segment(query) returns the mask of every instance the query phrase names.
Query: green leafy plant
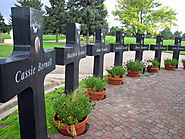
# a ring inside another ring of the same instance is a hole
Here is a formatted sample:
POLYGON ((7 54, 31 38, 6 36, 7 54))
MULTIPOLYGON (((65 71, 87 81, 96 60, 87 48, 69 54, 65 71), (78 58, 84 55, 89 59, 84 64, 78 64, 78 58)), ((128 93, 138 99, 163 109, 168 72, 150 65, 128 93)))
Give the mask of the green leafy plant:
POLYGON ((159 62, 155 60, 147 60, 148 66, 147 64, 147 68, 158 68, 159 66, 159 62))
POLYGON ((165 65, 170 66, 176 66, 178 63, 179 62, 175 59, 165 59, 164 62, 165 65))
POLYGON ((182 59, 182 62, 184 66, 185 64, 185 59, 182 59))
POLYGON ((136 72, 144 70, 143 69, 143 64, 138 62, 139 61, 128 61, 126 64, 127 71, 128 70, 136 72))
POLYGON ((122 66, 115 66, 110 69, 106 69, 106 70, 108 73, 108 77, 117 78, 123 78, 126 72, 126 68, 125 70, 122 66))
POLYGON ((97 103, 93 104, 92 103, 87 95, 84 90, 77 90, 70 94, 68 94, 63 96, 58 98, 58 99, 54 105, 54 108, 56 111, 55 119, 58 124, 58 127, 64 127, 68 125, 75 125, 83 121, 94 108, 96 104, 97 103))
POLYGON ((104 91, 104 87, 105 87, 107 83, 103 80, 99 79, 101 78, 92 77, 90 78, 86 78, 88 79, 84 80, 84 82, 86 89, 90 90, 88 91, 99 92, 103 92, 104 91))

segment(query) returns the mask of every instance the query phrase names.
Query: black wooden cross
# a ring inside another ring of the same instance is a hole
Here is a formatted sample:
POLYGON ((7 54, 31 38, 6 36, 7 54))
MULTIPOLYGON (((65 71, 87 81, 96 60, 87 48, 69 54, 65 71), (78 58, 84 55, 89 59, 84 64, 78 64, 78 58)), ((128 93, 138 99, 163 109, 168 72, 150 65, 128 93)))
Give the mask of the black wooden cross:
POLYGON ((66 65, 65 68, 65 90, 66 92, 70 92, 74 90, 78 87, 79 81, 79 60, 86 57, 86 47, 81 45, 80 44, 80 24, 76 23, 68 23, 66 27, 66 46, 64 47, 55 47, 56 53, 56 64, 59 65, 66 65))
POLYGON ((46 119, 45 108, 44 85, 44 79, 46 75, 50 72, 55 69, 55 54, 54 50, 44 50, 42 40, 42 12, 28 7, 22 8, 12 8, 12 15, 14 42, 14 49, 12 55, 9 57, 4 59, 0 59, 0 102, 6 102, 12 98, 17 95, 18 97, 18 104, 20 125, 21 139, 47 139, 47 132, 46 119))
POLYGON ((149 50, 149 45, 145 45, 144 42, 144 34, 138 34, 137 32, 136 37, 136 44, 130 44, 130 50, 132 51, 136 51, 135 58, 135 60, 142 61, 143 57, 143 51, 145 50, 149 50))
POLYGON ((109 53, 110 51, 110 45, 106 45, 105 42, 105 34, 106 30, 104 29, 97 29, 96 32, 96 40, 94 45, 87 45, 87 55, 92 56, 94 56, 94 64, 93 75, 97 77, 103 78, 103 74, 104 60, 104 54, 109 53))
POLYGON ((155 52, 155 58, 153 58, 159 62, 159 68, 160 70, 161 58, 162 51, 166 51, 167 50, 167 46, 164 46, 163 43, 163 37, 161 36, 157 36, 156 41, 156 45, 150 45, 150 50, 154 50, 155 52))
POLYGON ((115 52, 115 56, 114 65, 117 66, 121 66, 123 63, 123 53, 124 51, 128 51, 128 44, 124 44, 124 33, 121 31, 117 31, 116 34, 116 43, 114 44, 110 44, 111 50, 111 52, 115 52))
MULTIPOLYGON (((185 46, 181 46, 181 42, 182 38, 176 37, 175 40, 175 44, 173 46, 171 45, 168 46, 168 49, 169 51, 173 51, 173 59, 177 59, 175 60, 179 61, 179 57, 180 51, 185 51, 185 46)), ((178 63, 176 67, 177 69, 178 67, 178 63)))

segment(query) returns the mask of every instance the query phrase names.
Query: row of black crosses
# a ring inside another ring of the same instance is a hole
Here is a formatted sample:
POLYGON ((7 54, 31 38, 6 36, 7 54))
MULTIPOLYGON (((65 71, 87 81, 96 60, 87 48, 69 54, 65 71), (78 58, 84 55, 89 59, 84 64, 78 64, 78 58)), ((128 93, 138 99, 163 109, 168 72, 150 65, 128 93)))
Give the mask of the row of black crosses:
MULTIPOLYGON (((104 54, 111 52, 115 52, 115 65, 122 65, 123 59, 123 52, 129 50, 128 44, 124 44, 124 33, 120 31, 116 33, 116 44, 105 45, 105 29, 100 29, 96 31, 96 41, 94 45, 90 45, 84 46, 80 45, 80 24, 72 23, 67 24, 66 41, 66 47, 56 47, 55 50, 47 50, 43 49, 42 28, 42 14, 40 11, 27 7, 23 8, 12 8, 12 16, 14 43, 14 49, 12 55, 9 57, 4 59, 0 59, 0 102, 6 102, 17 95, 18 97, 18 103, 19 115, 21 138, 24 139, 47 139, 47 132, 45 108, 44 87, 44 79, 47 74, 55 69, 55 64, 60 65, 65 65, 65 91, 67 92, 72 91, 78 87, 79 75, 79 61, 87 55, 94 56, 94 66, 93 75, 99 77, 103 78, 103 70, 104 54)), ((144 45, 144 34, 137 34, 136 44, 131 44, 129 49, 136 52, 136 58, 134 59, 142 61, 143 51, 149 49, 148 45, 144 45)), ((155 57, 160 63, 161 57, 161 51, 167 49, 167 46, 163 46, 163 38, 158 36, 156 45, 151 45, 150 49, 156 51, 155 57)), ((178 59, 179 55, 179 51, 184 51, 185 47, 181 47, 181 39, 177 38, 174 46, 169 46, 168 50, 174 51, 174 58, 178 59)))

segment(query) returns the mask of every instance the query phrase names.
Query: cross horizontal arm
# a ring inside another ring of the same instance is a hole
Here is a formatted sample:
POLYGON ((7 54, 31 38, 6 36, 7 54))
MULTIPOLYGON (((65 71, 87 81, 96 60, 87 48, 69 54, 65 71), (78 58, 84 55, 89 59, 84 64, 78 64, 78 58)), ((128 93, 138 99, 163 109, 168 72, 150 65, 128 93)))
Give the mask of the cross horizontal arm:
POLYGON ((79 49, 75 51, 75 48, 73 47, 55 47, 56 53, 56 64, 61 65, 65 65, 73 62, 75 58, 76 60, 76 58, 78 59, 85 58, 86 56, 86 47, 82 45, 78 47, 80 48, 79 49))
POLYGON ((147 50, 149 50, 149 45, 147 43, 146 45, 140 44, 130 44, 130 50, 133 51, 147 50))
POLYGON ((157 45, 152 45, 151 43, 150 48, 150 50, 155 50, 155 51, 159 50, 160 52, 160 50, 165 51, 167 50, 167 46, 165 45, 161 45, 163 46, 159 45, 155 44, 157 45))
POLYGON ((185 46, 181 46, 173 45, 174 46, 170 45, 168 47, 169 52, 170 51, 179 51, 177 50, 181 51, 185 51, 185 46))

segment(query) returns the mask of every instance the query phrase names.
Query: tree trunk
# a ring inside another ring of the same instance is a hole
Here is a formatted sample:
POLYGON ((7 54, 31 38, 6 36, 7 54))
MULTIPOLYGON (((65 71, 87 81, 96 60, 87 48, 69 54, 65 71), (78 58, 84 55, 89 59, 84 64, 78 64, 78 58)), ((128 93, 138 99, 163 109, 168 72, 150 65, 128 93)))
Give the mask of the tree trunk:
POLYGON ((87 30, 86 33, 86 44, 89 44, 89 30, 87 30))
POLYGON ((58 32, 56 32, 56 42, 58 42, 58 32))
POLYGON ((95 43, 95 34, 94 32, 93 39, 93 43, 95 43))
POLYGON ((0 40, 2 43, 2 32, 0 32, 0 40))

